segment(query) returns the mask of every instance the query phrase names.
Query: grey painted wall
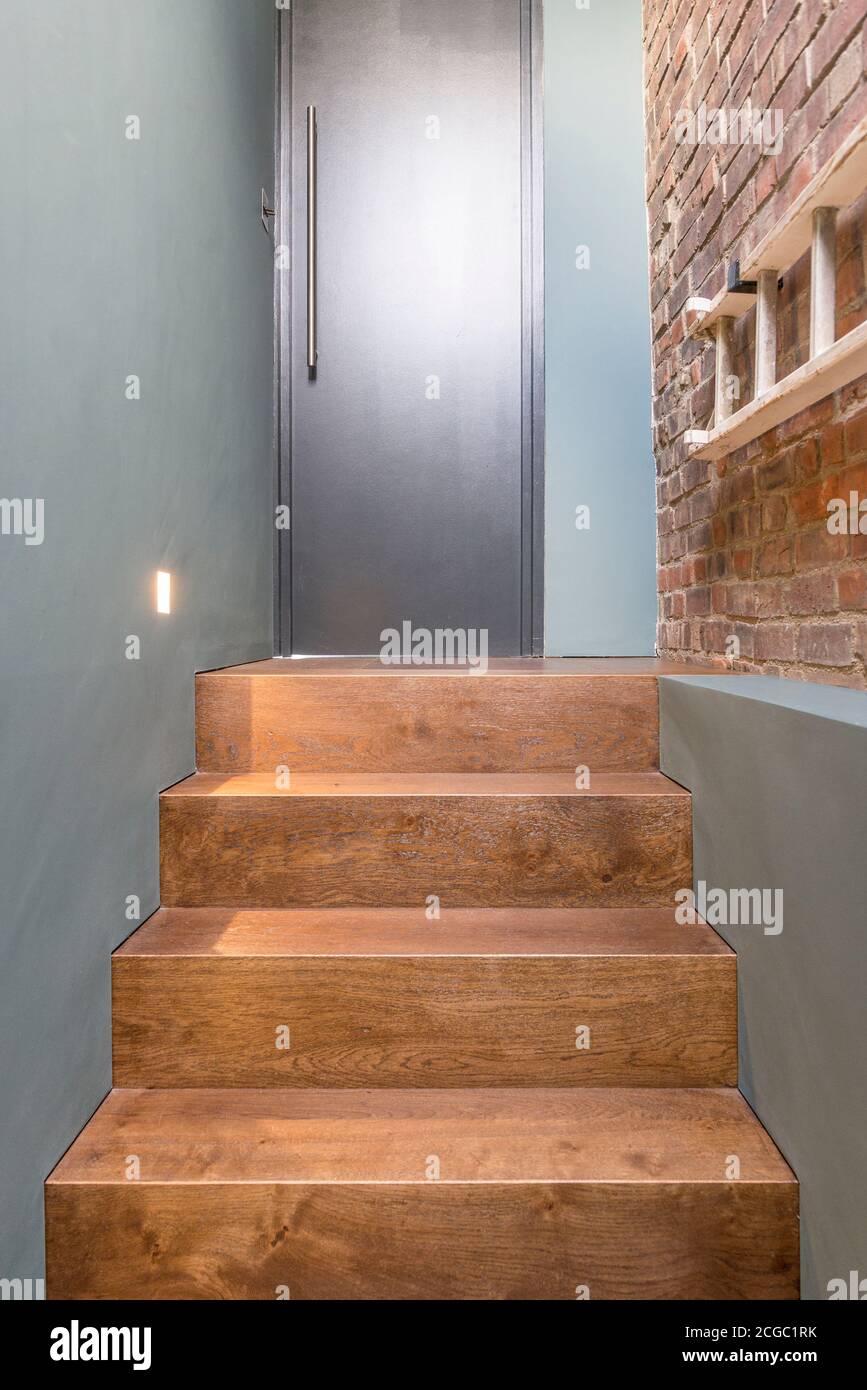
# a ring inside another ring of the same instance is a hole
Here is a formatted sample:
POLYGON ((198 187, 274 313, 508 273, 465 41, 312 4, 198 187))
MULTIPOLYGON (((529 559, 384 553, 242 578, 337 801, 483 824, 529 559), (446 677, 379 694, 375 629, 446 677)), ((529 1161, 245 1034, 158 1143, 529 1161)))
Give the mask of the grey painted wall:
POLYGON ((859 692, 761 677, 660 679, 661 763, 664 772, 693 791, 696 878, 713 887, 762 887, 783 889, 783 931, 775 937, 754 926, 716 927, 738 953, 741 1088, 801 1181, 802 1297, 825 1300, 829 1281, 857 1271, 867 1279, 867 1073, 864 1062, 867 997, 867 698, 859 692))
POLYGON ((272 249, 258 218, 260 189, 273 183, 273 0, 65 0, 61 6, 6 0, 0 65, 3 141, 0 498, 44 498, 44 542, 27 547, 22 536, 0 534, 0 886, 0 1182, 0 1276, 39 1277, 42 1264, 42 1180, 110 1086, 109 955, 136 924, 125 919, 126 895, 139 895, 144 918, 157 906, 157 792, 194 768, 193 672, 271 654, 272 633, 272 249), (151 588, 158 567, 175 573, 175 612, 157 618, 151 588), (141 660, 125 659, 126 636, 141 637, 141 660), (141 118, 141 140, 124 137, 129 115, 141 118), (126 400, 125 381, 140 376, 141 400, 126 400))
POLYGON ((546 519, 546 652, 553 655, 653 655, 656 616, 655 539, 655 478, 650 425, 650 323, 646 270, 648 257, 643 158, 644 142, 641 0, 594 0, 589 9, 578 9, 574 0, 544 0, 545 31, 546 519), (576 531, 576 506, 590 506, 590 530, 576 531), (589 247, 590 268, 576 269, 576 247, 589 247))

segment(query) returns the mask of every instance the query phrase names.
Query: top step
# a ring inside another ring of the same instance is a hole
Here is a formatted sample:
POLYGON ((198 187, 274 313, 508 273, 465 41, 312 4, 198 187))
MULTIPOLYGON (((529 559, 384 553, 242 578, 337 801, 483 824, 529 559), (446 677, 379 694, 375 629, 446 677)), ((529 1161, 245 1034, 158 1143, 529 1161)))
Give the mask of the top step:
POLYGON ((265 661, 197 676, 197 767, 204 772, 271 772, 280 767, 309 772, 470 772, 547 771, 572 772, 584 765, 592 772, 653 770, 658 766, 658 674, 700 674, 703 668, 647 659, 492 659, 483 674, 466 667, 387 667, 374 658, 310 658, 265 661))

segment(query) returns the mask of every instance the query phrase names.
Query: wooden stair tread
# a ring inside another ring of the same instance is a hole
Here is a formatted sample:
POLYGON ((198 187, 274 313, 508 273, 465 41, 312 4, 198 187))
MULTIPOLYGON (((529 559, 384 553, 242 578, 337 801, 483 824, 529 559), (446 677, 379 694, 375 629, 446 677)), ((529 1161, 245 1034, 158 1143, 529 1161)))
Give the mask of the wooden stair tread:
POLYGON ((115 962, 144 957, 203 957, 215 959, 261 957, 391 957, 487 957, 734 956, 728 945, 705 924, 683 925, 676 923, 673 908, 604 909, 497 908, 444 909, 440 921, 428 921, 423 908, 238 909, 169 907, 160 909, 113 954, 115 962))
POLYGON ((197 772, 160 797, 161 908, 111 958, 114 1088, 46 1181, 46 1249, 51 1299, 567 1299, 586 1287, 594 1299, 795 1299, 798 1291, 797 1181, 736 1087, 737 989, 735 953, 707 926, 676 923, 675 892, 692 881, 691 794, 658 772, 658 676, 715 670, 652 660, 493 660, 484 676, 461 668, 384 667, 376 657, 257 662, 197 677, 197 772), (575 788, 576 767, 590 768, 590 787, 575 788), (432 894, 442 903, 439 921, 425 915, 432 894))
POLYGON ((708 926, 678 926, 672 906, 659 910, 446 909, 439 921, 428 921, 423 906, 406 908, 249 910, 168 908, 154 914, 112 958, 113 1078, 117 1088, 284 1087, 335 1088, 587 1086, 725 1087, 737 1083, 736 957, 708 926), (275 1026, 291 1024, 291 1046, 275 1047, 275 1026), (575 1046, 578 1024, 588 1029, 585 1048, 575 1046))
POLYGON ((655 673, 643 668, 632 673, 576 671, 569 661, 539 670, 533 661, 501 666, 476 679, 463 668, 396 668, 313 659, 309 662, 277 661, 196 676, 197 767, 204 772, 272 771, 277 766, 324 773, 520 772, 573 771, 580 764, 598 773, 658 768, 658 684, 655 673))
POLYGON ((386 666, 375 656, 365 657, 340 657, 272 658, 221 669, 206 674, 224 677, 274 676, 285 677, 319 676, 408 677, 437 679, 460 676, 477 680, 493 677, 554 677, 609 676, 617 678, 639 676, 654 679, 661 675, 727 675, 725 668, 708 664, 696 664, 652 658, 553 658, 491 657, 486 672, 478 672, 467 666, 386 666))
POLYGON ((290 790, 279 790, 274 774, 197 773, 160 797, 161 894, 166 906, 267 908, 425 905, 430 894, 452 907, 594 907, 674 905, 674 893, 691 881, 691 799, 689 793, 655 771, 593 775, 590 790, 576 791, 574 773, 359 773, 342 775, 302 773, 292 776, 290 790))
POLYGON ((727 1190, 753 1184, 795 1184, 794 1176, 738 1091, 726 1089, 616 1089, 374 1090, 117 1090, 110 1094, 47 1180, 49 1189, 78 1184, 105 1184, 125 1189, 166 1184, 429 1184, 425 1170, 430 1154, 439 1157, 442 1184, 713 1184, 727 1190), (131 1153, 140 1160, 140 1180, 130 1184, 125 1162, 131 1153), (725 1171, 729 1154, 739 1157, 741 1178, 733 1183, 725 1171))
POLYGON ((574 774, 564 772, 498 773, 448 772, 414 773, 402 772, 327 774, 311 772, 292 773, 289 787, 281 790, 276 784, 276 773, 196 773, 162 793, 164 799, 187 797, 254 797, 279 799, 312 797, 367 798, 406 797, 448 798, 453 797, 546 797, 569 798, 690 796, 690 792, 658 772, 599 773, 591 777, 590 788, 576 789, 574 774))

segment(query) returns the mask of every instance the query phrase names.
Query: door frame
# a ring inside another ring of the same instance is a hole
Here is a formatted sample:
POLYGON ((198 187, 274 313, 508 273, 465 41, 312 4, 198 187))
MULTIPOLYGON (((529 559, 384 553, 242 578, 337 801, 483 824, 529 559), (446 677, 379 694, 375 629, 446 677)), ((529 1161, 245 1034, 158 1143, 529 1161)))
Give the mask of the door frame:
MULTIPOLYGON (((544 155, 543 132, 543 0, 519 0, 521 33, 521 207, 522 241, 521 292, 522 461, 521 574, 521 655, 544 655, 544 420, 544 155)), ((292 9, 279 7, 276 12, 275 147, 274 404, 274 516, 282 506, 289 507, 290 530, 274 529, 274 651, 277 656, 292 656, 291 502, 292 488, 292 310, 291 241, 293 186, 292 133, 283 120, 283 110, 292 110, 292 9)))

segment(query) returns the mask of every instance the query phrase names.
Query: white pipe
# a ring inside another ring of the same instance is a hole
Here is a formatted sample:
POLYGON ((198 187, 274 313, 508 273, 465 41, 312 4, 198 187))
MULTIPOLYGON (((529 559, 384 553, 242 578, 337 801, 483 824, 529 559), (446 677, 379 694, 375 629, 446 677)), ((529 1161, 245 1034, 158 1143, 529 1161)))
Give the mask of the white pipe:
POLYGON ((755 377, 755 399, 764 394, 775 384, 776 376, 778 269, 760 270, 757 279, 756 354, 755 377))
POLYGON ((836 334, 836 231, 837 209, 824 207, 815 209, 813 213, 813 227, 811 265, 810 358, 833 346, 836 334))

